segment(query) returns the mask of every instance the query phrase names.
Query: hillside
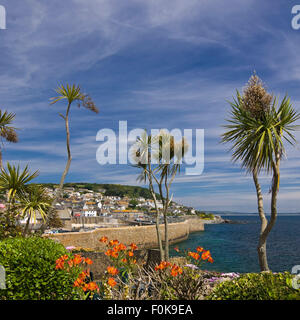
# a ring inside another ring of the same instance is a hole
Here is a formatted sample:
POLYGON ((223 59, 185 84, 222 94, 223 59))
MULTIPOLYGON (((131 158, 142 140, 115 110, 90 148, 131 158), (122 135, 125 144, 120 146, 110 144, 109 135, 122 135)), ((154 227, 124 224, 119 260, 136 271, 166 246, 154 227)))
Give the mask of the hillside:
MULTIPOLYGON (((82 189, 86 189, 91 190, 95 192, 100 192, 105 189, 105 196, 117 196, 122 197, 126 196, 130 198, 135 198, 142 197, 146 199, 152 199, 151 193, 147 188, 136 186, 123 185, 115 184, 105 184, 89 183, 82 182, 78 183, 65 183, 64 186, 66 188, 71 187, 77 190, 82 189)), ((59 186, 57 184, 47 183, 43 183, 44 186, 52 188, 59 186)), ((157 198, 160 199, 160 197, 157 193, 157 198)))

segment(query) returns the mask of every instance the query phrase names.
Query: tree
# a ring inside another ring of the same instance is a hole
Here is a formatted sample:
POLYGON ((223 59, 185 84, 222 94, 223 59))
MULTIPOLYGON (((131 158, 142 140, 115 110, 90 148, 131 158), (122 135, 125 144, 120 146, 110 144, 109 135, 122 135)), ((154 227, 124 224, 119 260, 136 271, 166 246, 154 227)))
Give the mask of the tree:
POLYGON ((169 206, 172 201, 172 195, 170 195, 170 189, 175 177, 180 171, 180 166, 182 159, 188 148, 187 142, 183 138, 180 142, 175 142, 174 136, 162 131, 156 136, 147 135, 146 130, 143 135, 137 139, 136 143, 133 148, 133 159, 137 165, 134 166, 142 170, 138 178, 139 181, 148 182, 149 186, 149 190, 153 198, 156 214, 156 226, 157 238, 160 251, 161 260, 169 261, 169 247, 168 226, 168 222, 167 218, 169 206), (160 232, 160 215, 163 214, 165 235, 164 248, 163 247, 162 238, 160 232), (163 208, 160 210, 157 197, 155 190, 155 184, 158 189, 163 208))
POLYGON ((97 108, 89 95, 83 93, 80 87, 73 84, 71 87, 68 83, 66 86, 60 85, 55 91, 60 95, 50 99, 52 100, 51 104, 54 104, 62 100, 67 99, 67 106, 65 115, 58 113, 63 118, 65 122, 66 136, 66 141, 67 155, 68 157, 66 165, 61 178, 60 183, 58 190, 58 196, 62 191, 65 178, 70 168, 72 157, 71 158, 70 141, 69 116, 71 106, 73 102, 78 102, 78 107, 82 106, 85 108, 97 113, 100 111, 97 108))
POLYGON ((135 199, 133 199, 129 201, 129 206, 128 207, 133 209, 137 208, 135 207, 140 203, 135 199))
POLYGON ((45 226, 46 227, 50 225, 49 221, 54 219, 55 215, 55 205, 60 197, 62 196, 63 187, 65 179, 70 167, 72 158, 71 154, 70 143, 70 138, 69 117, 71 106, 73 102, 77 102, 77 107, 83 107, 96 113, 100 112, 89 95, 83 93, 80 87, 75 85, 76 84, 71 85, 67 84, 66 86, 60 85, 55 91, 60 95, 50 99, 52 100, 51 105, 56 103, 62 100, 67 100, 67 106, 66 111, 64 115, 60 113, 59 114, 65 121, 66 138, 67 158, 67 162, 64 170, 62 174, 59 186, 56 192, 56 195, 53 201, 51 210, 49 212, 45 226))
POLYGON ((230 119, 227 121, 231 124, 224 126, 229 130, 222 135, 222 142, 229 142, 234 144, 231 148, 233 152, 232 157, 233 161, 241 161, 243 168, 252 175, 256 189, 258 209, 259 216, 261 221, 261 229, 257 248, 260 267, 261 271, 268 271, 267 252, 266 248, 267 238, 270 232, 274 226, 277 218, 277 203, 280 181, 280 162, 285 153, 284 140, 293 146, 296 140, 292 132, 300 127, 294 124, 300 118, 300 114, 292 108, 289 97, 285 96, 278 107, 276 98, 267 93, 262 82, 257 75, 253 75, 250 79, 242 95, 237 91, 237 95, 233 102, 230 102, 231 108, 230 119), (271 216, 269 222, 266 217, 264 209, 262 189, 258 179, 259 175, 263 170, 272 175, 271 196, 271 216))
POLYGON ((18 195, 19 207, 19 213, 22 217, 27 218, 27 221, 23 233, 25 237, 28 232, 30 220, 34 219, 34 223, 36 223, 36 216, 38 212, 45 223, 47 215, 48 210, 51 206, 52 200, 48 195, 45 188, 40 185, 29 185, 18 195))
POLYGON ((4 213, 1 218, 1 230, 4 236, 16 235, 15 228, 16 230, 16 219, 19 213, 20 207, 20 196, 26 192, 27 184, 31 181, 38 176, 38 172, 30 173, 27 165, 21 172, 19 165, 18 167, 12 166, 7 162, 7 169, 1 168, 0 175, 0 191, 6 192, 6 196, 7 204, 6 209, 4 213))
MULTIPOLYGON (((3 146, 3 140, 4 140, 8 142, 17 143, 18 141, 18 136, 16 132, 16 128, 12 126, 11 125, 15 117, 15 113, 8 113, 7 111, 3 112, 0 109, 0 128, 1 146, 3 146)), ((2 151, 0 146, 0 168, 3 168, 2 151)))
POLYGON ((19 166, 15 167, 14 165, 12 166, 8 161, 7 166, 7 170, 1 167, 0 176, 0 191, 7 191, 7 201, 9 205, 15 202, 15 197, 19 194, 25 190, 27 184, 32 180, 38 176, 38 171, 33 172, 35 173, 30 173, 28 168, 28 164, 21 172, 19 166))

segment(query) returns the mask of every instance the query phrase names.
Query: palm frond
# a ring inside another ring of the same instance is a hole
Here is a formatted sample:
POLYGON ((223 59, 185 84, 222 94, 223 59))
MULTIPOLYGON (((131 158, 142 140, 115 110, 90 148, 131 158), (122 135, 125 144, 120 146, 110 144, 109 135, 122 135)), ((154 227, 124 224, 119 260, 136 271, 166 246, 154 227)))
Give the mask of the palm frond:
POLYGON ((269 172, 272 168, 272 163, 277 153, 284 154, 285 150, 283 139, 292 144, 297 141, 291 131, 298 130, 299 126, 293 124, 300 119, 300 114, 291 106, 289 98, 286 95, 277 109, 275 98, 270 109, 262 114, 257 118, 254 117, 243 107, 239 93, 234 102, 230 103, 231 107, 230 118, 226 120, 229 124, 225 125, 224 128, 228 129, 222 136, 221 143, 233 143, 230 149, 232 152, 232 160, 235 162, 240 161, 243 168, 250 172, 256 169, 258 172, 264 169, 269 172))

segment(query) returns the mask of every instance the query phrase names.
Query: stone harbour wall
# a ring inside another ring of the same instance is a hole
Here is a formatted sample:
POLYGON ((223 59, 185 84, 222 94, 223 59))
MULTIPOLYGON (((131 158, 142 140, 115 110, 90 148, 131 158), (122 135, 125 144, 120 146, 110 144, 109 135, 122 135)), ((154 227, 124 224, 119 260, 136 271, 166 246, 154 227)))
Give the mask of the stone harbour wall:
MULTIPOLYGON (((104 236, 111 240, 116 239, 128 246, 132 242, 142 249, 157 248, 157 239, 156 228, 155 224, 150 226, 127 226, 115 228, 98 228, 94 230, 85 232, 71 232, 55 234, 46 234, 45 237, 55 239, 66 247, 69 246, 73 246, 86 248, 90 248, 94 250, 99 250, 104 249, 104 245, 98 241, 99 239, 104 236)), ((170 244, 186 240, 191 232, 204 231, 204 225, 203 220, 195 218, 191 219, 188 219, 183 222, 168 224, 169 238, 170 244)), ((161 235, 164 240, 164 225, 160 225, 161 235)))

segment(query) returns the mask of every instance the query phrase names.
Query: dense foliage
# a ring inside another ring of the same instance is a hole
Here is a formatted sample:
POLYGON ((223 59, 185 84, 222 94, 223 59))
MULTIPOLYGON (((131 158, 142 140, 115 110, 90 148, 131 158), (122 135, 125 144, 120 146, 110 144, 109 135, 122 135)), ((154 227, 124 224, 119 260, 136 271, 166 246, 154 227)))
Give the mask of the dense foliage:
POLYGON ((207 298, 213 300, 295 300, 293 299, 300 300, 300 290, 297 290, 292 287, 292 275, 287 272, 274 274, 270 272, 266 272, 262 273, 255 273, 243 275, 237 279, 230 281, 225 281, 216 286, 212 294, 207 298))
MULTIPOLYGON (((95 192, 99 192, 99 190, 105 190, 105 196, 114 196, 134 198, 142 197, 146 199, 152 199, 150 191, 146 188, 141 187, 137 186, 133 186, 114 184, 107 184, 87 183, 65 183, 64 188, 72 187, 76 190, 83 189, 87 189, 95 192)), ((42 184, 46 187, 52 188, 58 185, 54 184, 48 183, 46 184, 42 184)), ((157 194, 158 200, 161 197, 157 194)))
POLYGON ((201 212, 203 211, 199 212, 201 211, 196 211, 197 216, 198 216, 202 219, 209 219, 207 220, 212 219, 214 219, 214 215, 211 213, 201 212))
POLYGON ((55 242, 53 240, 35 237, 27 238, 13 238, 0 241, 0 264, 5 268, 6 276, 6 289, 0 291, 0 300, 66 300, 79 298, 78 294, 73 285, 74 281, 78 276, 78 274, 55 269, 55 262, 60 256, 68 254, 66 250, 62 245, 55 242))

